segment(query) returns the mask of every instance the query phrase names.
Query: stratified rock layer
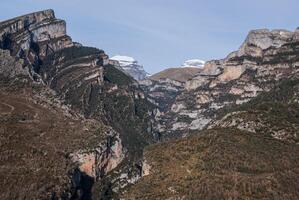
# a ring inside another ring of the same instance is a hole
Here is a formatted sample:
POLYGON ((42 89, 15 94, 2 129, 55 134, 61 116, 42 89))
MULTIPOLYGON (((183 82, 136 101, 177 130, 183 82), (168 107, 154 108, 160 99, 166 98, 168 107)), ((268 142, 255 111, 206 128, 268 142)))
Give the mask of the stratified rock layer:
POLYGON ((187 81, 185 85, 185 89, 178 95, 172 105, 170 110, 166 111, 164 115, 159 116, 160 121, 159 130, 172 136, 179 135, 195 130, 199 130, 203 129, 217 117, 220 110, 247 102, 262 92, 270 91, 278 81, 298 74, 299 66, 299 31, 291 32, 283 30, 275 30, 271 31, 262 29, 260 30, 251 31, 238 51, 232 53, 222 60, 216 60, 207 62, 201 72, 193 78, 187 81))

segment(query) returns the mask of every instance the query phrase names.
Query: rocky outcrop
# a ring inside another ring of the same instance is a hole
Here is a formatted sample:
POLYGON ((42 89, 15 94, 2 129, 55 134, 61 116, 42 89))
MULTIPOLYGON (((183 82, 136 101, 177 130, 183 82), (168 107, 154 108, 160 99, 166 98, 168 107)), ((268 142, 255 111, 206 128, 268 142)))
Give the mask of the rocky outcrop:
POLYGON ((181 108, 179 109, 170 109, 159 117, 160 123, 159 128, 162 132, 166 129, 171 136, 175 132, 180 131, 180 136, 183 132, 187 133, 195 129, 203 129, 216 118, 221 110, 248 102, 262 92, 266 92, 272 89, 277 81, 293 76, 298 73, 299 65, 298 46, 299 48, 298 31, 292 32, 281 30, 270 30, 259 30, 251 31, 242 45, 239 50, 228 55, 225 59, 219 60, 215 60, 207 62, 201 72, 191 79, 187 81, 184 88, 169 107, 174 108, 181 108))
MULTIPOLYGON (((72 129, 66 133, 73 132, 80 135, 75 138, 58 142, 72 141, 62 149, 68 152, 56 153, 61 149, 55 147, 53 152, 64 159, 71 167, 61 166, 65 170, 60 170, 57 176, 68 175, 68 184, 57 182, 50 182, 53 187, 60 188, 61 184, 67 188, 58 192, 50 188, 48 192, 53 195, 45 199, 90 199, 93 187, 107 183, 110 188, 115 187, 110 185, 112 178, 107 174, 115 174, 114 178, 123 173, 128 173, 135 170, 135 165, 140 162, 144 146, 155 141, 153 130, 154 118, 153 113, 155 106, 150 103, 136 81, 117 67, 110 64, 107 56, 103 50, 83 46, 77 43, 73 43, 70 37, 66 35, 66 23, 62 20, 56 19, 53 10, 47 10, 22 16, 0 23, 0 56, 5 58, 1 60, 0 76, 6 77, 0 81, 9 81, 2 85, 11 87, 8 91, 16 90, 23 91, 24 83, 28 82, 28 75, 33 78, 32 89, 35 92, 51 91, 52 96, 44 96, 43 101, 48 102, 53 100, 59 102, 59 108, 69 110, 66 115, 75 116, 77 120, 83 120, 82 123, 77 123, 78 132, 72 129), (87 127, 84 120, 91 120, 113 131, 108 133, 97 126, 87 127), (19 83, 19 76, 26 76, 23 84, 19 83), (82 138, 85 132, 90 133, 86 139, 82 138)), ((32 123, 32 127, 38 129, 38 134, 45 134, 52 130, 61 119, 65 129, 73 125, 74 121, 69 121, 60 118, 56 119, 59 115, 48 116, 48 122, 43 122, 40 127, 35 124, 35 116, 30 115, 28 121, 32 123)), ((59 129, 55 137, 45 138, 45 143, 51 143, 65 137, 65 133, 59 129)), ((106 199, 106 189, 102 188, 95 193, 99 197, 102 192, 106 199)), ((5 105, 5 113, 12 107, 5 105)), ((24 110, 35 110, 34 106, 29 107, 24 110)), ((26 160, 29 169, 32 163, 26 160)), ((36 199, 35 192, 30 199, 36 199)), ((118 184, 119 180, 115 180, 114 185, 118 184)), ((129 176, 125 181, 130 181, 129 176)), ((47 106, 46 102, 41 104, 47 106)))
POLYGON ((19 60, 11 56, 9 51, 0 49, 0 74, 1 74, 6 77, 12 78, 17 76, 20 75, 28 75, 28 70, 25 69, 23 65, 23 60, 19 60))
POLYGON ((26 15, 2 22, 0 24, 0 47, 11 51, 12 55, 15 55, 25 60, 26 64, 30 65, 30 71, 33 75, 37 71, 40 64, 43 58, 48 55, 54 52, 64 48, 69 47, 74 45, 70 37, 66 35, 66 25, 65 21, 61 20, 55 18, 54 10, 46 10, 44 11, 38 12, 26 15))
POLYGON ((193 60, 189 60, 191 61, 186 61, 185 65, 189 64, 188 67, 170 68, 153 75, 144 80, 139 82, 144 91, 148 94, 149 98, 154 104, 158 106, 161 112, 171 109, 171 106, 178 94, 179 94, 183 91, 185 86, 188 82, 188 80, 192 78, 197 74, 203 70, 197 66, 189 66, 194 65, 202 63, 204 61, 193 60))
POLYGON ((107 173, 111 171, 119 165, 123 160, 125 156, 125 151, 122 146, 121 140, 118 134, 112 131, 111 132, 102 144, 93 149, 81 150, 77 152, 71 154, 71 159, 72 157, 73 162, 77 163, 81 172, 87 175, 97 181, 104 177, 107 173))

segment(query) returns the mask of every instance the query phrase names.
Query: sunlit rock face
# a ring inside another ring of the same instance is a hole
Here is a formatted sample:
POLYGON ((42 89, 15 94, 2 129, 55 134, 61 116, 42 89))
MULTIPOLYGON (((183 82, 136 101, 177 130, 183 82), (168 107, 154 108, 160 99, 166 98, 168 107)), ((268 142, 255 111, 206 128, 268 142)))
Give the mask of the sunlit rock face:
POLYGON ((108 135, 106 139, 96 147, 92 149, 81 150, 76 152, 71 155, 73 162, 78 163, 80 171, 93 178, 96 180, 103 178, 106 174, 116 168, 123 160, 125 156, 125 151, 122 145, 121 140, 118 134, 114 132, 113 134, 108 135))
POLYGON ((245 41, 237 51, 233 52, 223 59, 209 61, 205 63, 201 71, 183 84, 183 87, 172 102, 159 118, 160 123, 158 127, 159 130, 169 136, 181 136, 183 132, 188 133, 193 130, 200 130, 206 128, 218 115, 221 109, 230 107, 248 102, 262 92, 269 91, 278 81, 298 73, 299 62, 298 49, 299 44, 298 29, 294 32, 283 30, 272 30, 262 29, 250 31, 245 41))
POLYGON ((138 81, 143 80, 149 75, 144 69, 143 66, 138 63, 134 58, 126 56, 117 55, 110 58, 110 60, 116 65, 117 65, 125 72, 136 80, 138 81))
POLYGON ((55 15, 53 10, 46 10, 26 15, 2 22, 0 24, 0 47, 9 50, 14 55, 24 59, 25 63, 28 64, 31 75, 39 70, 39 66, 43 58, 48 55, 52 53, 67 47, 75 46, 70 37, 66 33, 66 24, 64 20, 56 19, 55 15))

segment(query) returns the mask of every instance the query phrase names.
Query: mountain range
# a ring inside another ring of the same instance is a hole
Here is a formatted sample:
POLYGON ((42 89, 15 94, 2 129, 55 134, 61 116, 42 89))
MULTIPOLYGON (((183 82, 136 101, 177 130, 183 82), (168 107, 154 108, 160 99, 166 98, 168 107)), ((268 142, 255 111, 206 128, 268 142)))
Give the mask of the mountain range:
POLYGON ((110 58, 103 50, 77 43, 67 34, 66 22, 56 18, 53 10, 44 10, 0 22, 0 180, 0 199, 6 200, 17 199, 85 200, 110 199, 283 199, 299 199, 299 149, 298 145, 299 113, 299 28, 294 31, 261 29, 250 31, 240 48, 223 59, 204 62, 198 59, 188 60, 180 66, 171 68, 150 76, 134 58, 118 55, 110 58))

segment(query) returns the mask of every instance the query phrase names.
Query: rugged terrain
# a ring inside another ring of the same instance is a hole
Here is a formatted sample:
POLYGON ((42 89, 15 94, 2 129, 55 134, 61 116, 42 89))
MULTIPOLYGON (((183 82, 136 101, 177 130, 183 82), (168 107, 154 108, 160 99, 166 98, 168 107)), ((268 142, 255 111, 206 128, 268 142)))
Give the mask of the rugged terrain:
POLYGON ((65 21, 56 18, 53 9, 29 14, 9 20, 0 23, 0 187, 0 199, 49 199, 53 200, 128 199, 298 199, 299 162, 298 158, 299 98, 298 68, 299 64, 299 30, 292 32, 284 30, 259 30, 251 31, 239 50, 228 55, 225 59, 210 61, 202 67, 203 62, 199 60, 190 60, 181 67, 164 71, 138 82, 141 78, 129 70, 133 69, 137 62, 132 60, 110 59, 103 50, 84 46, 73 41, 67 34, 65 21))
POLYGON ((299 163, 298 154, 299 149, 298 145, 290 144, 286 143, 261 135, 233 129, 225 129, 221 128, 202 132, 198 135, 170 142, 157 144, 146 149, 145 158, 150 168, 149 175, 145 176, 127 190, 123 195, 125 199, 290 199, 299 199, 298 189, 299 163))
MULTIPOLYGON (((202 72, 187 82, 181 92, 166 111, 157 116, 160 123, 157 127, 161 132, 161 138, 167 140, 172 137, 178 138, 182 136, 187 138, 163 142, 146 148, 144 155, 146 173, 136 184, 126 189, 122 194, 125 199, 297 199, 299 194, 297 185, 298 175, 298 128, 299 123, 298 80, 298 30, 291 32, 283 30, 258 30, 250 32, 246 40, 239 50, 231 54, 223 60, 207 62, 202 72)), ((167 96, 168 92, 162 94, 167 96)))
POLYGON ((66 35, 66 23, 62 20, 56 19, 53 10, 47 10, 22 16, 0 23, 1 71, 1 110, 1 121, 2 175, 9 173, 11 177, 7 176, 3 177, 1 184, 3 199, 10 199, 88 199, 105 198, 139 177, 140 172, 143 147, 155 140, 152 128, 154 107, 146 98, 136 81, 113 65, 109 64, 108 56, 101 50, 95 48, 85 47, 80 44, 72 42, 71 38, 66 35), (51 175, 51 170, 54 170, 53 179, 46 183, 47 176, 51 175), (23 186, 28 180, 28 186, 24 187, 24 191, 17 192, 23 186), (72 172, 76 172, 80 176, 70 176, 72 172), (108 173, 113 173, 113 179, 109 177, 108 173), (98 192, 94 198, 93 190, 98 192), (9 184, 14 187, 4 187, 9 184))
POLYGON ((155 145, 146 148, 144 155, 147 170, 145 176, 123 193, 124 199, 244 199, 297 199, 299 195, 298 190, 299 162, 297 154, 299 149, 298 142, 299 110, 298 94, 299 84, 298 77, 290 77, 290 79, 280 81, 271 91, 262 93, 247 103, 228 109, 223 110, 216 121, 205 130, 200 132, 195 132, 189 137, 155 145))
MULTIPOLYGON (((160 124, 158 128, 166 137, 179 136, 188 134, 196 130, 201 130, 207 127, 219 116, 220 110, 242 104, 249 101, 257 96, 261 92, 269 91, 281 80, 286 79, 298 73, 298 45, 299 31, 292 32, 284 30, 275 30, 271 31, 262 29, 260 30, 251 31, 242 45, 239 50, 228 55, 225 59, 219 60, 208 61, 201 72, 191 79, 186 82, 182 91, 168 107, 168 109, 159 118, 160 124)), ((163 93, 163 98, 167 98, 167 93, 163 93)))
POLYGON ((148 76, 149 76, 149 72, 148 74, 144 69, 143 66, 138 63, 133 57, 117 55, 110 58, 111 65, 112 64, 119 67, 119 69, 123 70, 126 73, 135 79, 135 80, 140 81, 144 79, 148 76))
MULTIPOLYGON (((169 68, 150 76, 143 80, 139 81, 140 84, 144 91, 148 94, 149 100, 155 104, 159 109, 158 115, 168 110, 170 110, 171 106, 176 98, 180 93, 184 91, 186 82, 194 77, 201 72, 204 62, 200 60, 196 59, 191 60, 187 60, 183 65, 179 67, 169 68)), ((161 133, 161 130, 157 131, 161 133)))

